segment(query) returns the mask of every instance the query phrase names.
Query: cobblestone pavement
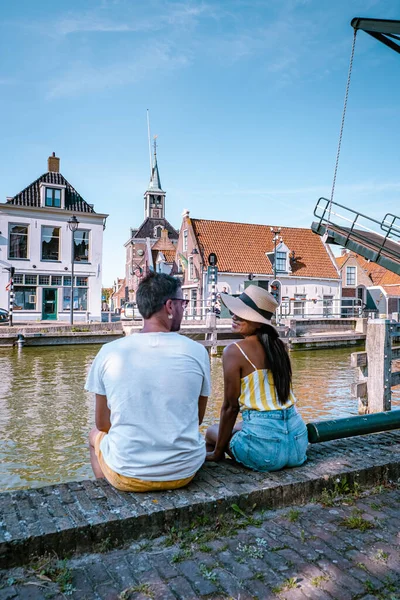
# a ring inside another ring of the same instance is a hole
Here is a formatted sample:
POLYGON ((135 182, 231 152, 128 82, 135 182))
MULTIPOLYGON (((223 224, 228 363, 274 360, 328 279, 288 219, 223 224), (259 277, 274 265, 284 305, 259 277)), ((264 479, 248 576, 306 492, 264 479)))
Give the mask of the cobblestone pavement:
POLYGON ((280 598, 290 600, 308 598, 322 600, 334 598, 341 600, 400 600, 400 555, 399 512, 400 490, 395 486, 379 487, 364 493, 347 488, 346 480, 337 482, 336 494, 325 492, 322 503, 314 503, 295 508, 261 512, 244 513, 235 505, 223 516, 209 522, 204 518, 195 522, 191 528, 180 530, 173 527, 162 537, 142 540, 122 549, 112 549, 112 539, 104 539, 103 553, 80 556, 59 562, 56 557, 40 557, 27 567, 0 572, 0 600, 19 599, 28 600, 62 598, 109 600, 190 600, 199 598, 213 600, 226 598, 236 600, 280 598))

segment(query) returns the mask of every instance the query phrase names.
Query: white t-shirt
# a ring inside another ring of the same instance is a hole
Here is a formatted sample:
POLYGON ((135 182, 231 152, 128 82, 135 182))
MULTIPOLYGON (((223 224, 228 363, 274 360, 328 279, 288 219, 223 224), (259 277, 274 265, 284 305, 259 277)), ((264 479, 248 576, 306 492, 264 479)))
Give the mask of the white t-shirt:
POLYGON ((94 360, 86 382, 85 390, 107 396, 107 404, 111 412, 111 428, 100 444, 100 448, 106 464, 117 473, 125 476, 154 481, 168 481, 190 477, 200 468, 205 458, 205 442, 199 431, 198 410, 199 395, 208 396, 210 392, 210 367, 207 351, 202 345, 178 333, 142 333, 132 335, 104 345, 94 360))

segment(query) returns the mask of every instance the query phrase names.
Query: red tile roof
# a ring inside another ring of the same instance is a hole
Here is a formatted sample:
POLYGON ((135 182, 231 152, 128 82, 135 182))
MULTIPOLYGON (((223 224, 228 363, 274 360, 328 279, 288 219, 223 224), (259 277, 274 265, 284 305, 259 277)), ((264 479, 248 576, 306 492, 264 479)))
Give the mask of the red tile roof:
POLYGON ((349 252, 342 256, 336 258, 336 261, 340 269, 344 264, 348 258, 353 257, 355 258, 360 266, 370 278, 373 285, 377 286, 380 285, 392 285, 390 284, 400 285, 400 275, 394 273, 375 263, 370 262, 363 257, 353 252, 349 252))
MULTIPOLYGON (((274 248, 273 235, 270 226, 264 225, 195 219, 190 218, 204 260, 212 252, 216 252, 218 259, 218 267, 221 272, 268 274, 273 274, 273 268, 269 258, 265 256, 265 252, 273 252, 274 248)), ((292 275, 298 276, 339 279, 337 271, 320 237, 312 233, 311 229, 282 227, 280 234, 284 243, 291 251, 295 250, 295 262, 292 262, 292 275)))
POLYGON ((388 296, 400 296, 400 285, 384 285, 382 286, 388 296))
POLYGON ((176 254, 176 249, 172 250, 162 250, 162 252, 165 258, 168 263, 173 262, 174 262, 176 254))

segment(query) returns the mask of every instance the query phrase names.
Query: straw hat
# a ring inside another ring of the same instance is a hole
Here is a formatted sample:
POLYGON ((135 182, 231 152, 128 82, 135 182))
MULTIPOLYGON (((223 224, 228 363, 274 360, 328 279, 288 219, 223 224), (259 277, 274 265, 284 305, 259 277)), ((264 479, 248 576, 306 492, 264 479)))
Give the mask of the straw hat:
POLYGON ((221 299, 230 312, 248 321, 271 325, 271 319, 279 305, 271 294, 264 289, 255 285, 249 285, 243 293, 238 297, 234 297, 227 294, 221 293, 221 299))

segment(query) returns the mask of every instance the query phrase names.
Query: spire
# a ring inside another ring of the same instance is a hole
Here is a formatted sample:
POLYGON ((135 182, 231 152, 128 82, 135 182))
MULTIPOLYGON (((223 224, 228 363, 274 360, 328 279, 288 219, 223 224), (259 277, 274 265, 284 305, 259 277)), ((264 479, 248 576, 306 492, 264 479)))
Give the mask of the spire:
POLYGON ((156 140, 157 136, 155 136, 154 139, 154 155, 153 164, 150 182, 148 188, 149 192, 151 189, 151 191, 155 190, 162 191, 161 183, 160 178, 157 161, 157 145, 156 140))

